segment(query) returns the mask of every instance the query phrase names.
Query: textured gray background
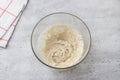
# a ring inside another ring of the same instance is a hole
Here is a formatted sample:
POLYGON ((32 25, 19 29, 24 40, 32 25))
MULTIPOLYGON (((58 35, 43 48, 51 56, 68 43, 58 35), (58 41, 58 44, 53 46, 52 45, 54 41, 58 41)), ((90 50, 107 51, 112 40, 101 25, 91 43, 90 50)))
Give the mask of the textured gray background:
POLYGON ((7 49, 0 49, 0 80, 119 80, 120 78, 120 0, 30 0, 30 1, 18 25, 7 49), (31 49, 30 44, 30 36, 33 28, 39 19, 46 15, 50 13, 57 12, 61 12, 59 11, 71 13, 78 16, 79 17, 87 24, 91 32, 92 38, 92 47, 90 52, 86 59, 80 64, 79 65, 69 69, 65 70, 56 70, 49 68, 38 61, 34 55, 31 49))

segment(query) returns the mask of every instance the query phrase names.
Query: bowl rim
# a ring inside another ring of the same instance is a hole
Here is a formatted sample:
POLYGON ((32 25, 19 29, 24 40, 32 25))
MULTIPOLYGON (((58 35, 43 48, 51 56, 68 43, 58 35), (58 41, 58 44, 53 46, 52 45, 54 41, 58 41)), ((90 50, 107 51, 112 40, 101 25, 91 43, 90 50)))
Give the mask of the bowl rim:
POLYGON ((31 40, 30 38, 31 46, 32 50, 35 56, 38 60, 38 61, 51 68, 56 69, 67 69, 75 66, 81 63, 87 56, 90 51, 91 47, 92 40, 90 31, 88 27, 84 21, 82 19, 75 15, 70 13, 64 12, 55 12, 50 14, 49 14, 41 18, 37 23, 33 29, 31 35, 31 40), (33 34, 37 26, 41 21, 49 16, 54 15, 56 14, 66 14, 76 17, 78 19, 84 24, 88 31, 90 39, 89 44, 89 46, 86 52, 86 55, 77 63, 71 66, 65 67, 64 68, 54 67, 50 65, 49 65, 44 62, 39 58, 38 57, 36 54, 34 49, 33 46, 32 40, 33 34))

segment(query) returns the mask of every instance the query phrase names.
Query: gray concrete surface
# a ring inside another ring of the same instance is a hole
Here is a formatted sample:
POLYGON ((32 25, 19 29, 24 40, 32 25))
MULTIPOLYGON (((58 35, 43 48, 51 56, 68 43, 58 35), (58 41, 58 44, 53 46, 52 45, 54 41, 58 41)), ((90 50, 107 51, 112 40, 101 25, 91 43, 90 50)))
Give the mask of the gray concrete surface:
POLYGON ((30 0, 30 1, 21 19, 18 24, 14 34, 9 44, 7 49, 0 49, 0 80, 119 80, 120 78, 120 0, 30 0), (91 32, 92 38, 92 47, 90 52, 86 59, 80 64, 72 68, 65 70, 55 70, 48 67, 39 62, 34 55, 31 49, 30 42, 30 38, 32 30, 35 25, 38 21, 40 19, 44 16, 54 12, 66 12, 71 13, 78 16, 79 17, 87 24, 91 32))

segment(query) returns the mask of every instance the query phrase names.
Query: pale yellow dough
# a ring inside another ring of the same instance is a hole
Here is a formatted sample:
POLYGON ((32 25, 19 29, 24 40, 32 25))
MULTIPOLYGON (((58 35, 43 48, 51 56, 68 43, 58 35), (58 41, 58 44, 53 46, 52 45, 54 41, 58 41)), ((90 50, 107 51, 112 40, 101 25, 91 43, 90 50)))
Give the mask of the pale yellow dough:
POLYGON ((46 30, 44 33, 46 36, 45 42, 45 46, 42 49, 43 52, 47 61, 50 65, 54 67, 63 68, 71 66, 77 63, 78 61, 79 63, 79 61, 82 56, 84 48, 84 43, 82 37, 78 31, 71 27, 67 25, 54 25, 52 26, 47 29, 46 30))

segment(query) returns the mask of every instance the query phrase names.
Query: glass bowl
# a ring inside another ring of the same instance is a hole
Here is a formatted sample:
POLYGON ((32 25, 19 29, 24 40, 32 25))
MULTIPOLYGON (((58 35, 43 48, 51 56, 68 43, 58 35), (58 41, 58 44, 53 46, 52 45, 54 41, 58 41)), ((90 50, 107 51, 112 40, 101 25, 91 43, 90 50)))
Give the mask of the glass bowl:
POLYGON ((85 58, 89 51, 91 44, 91 37, 90 32, 86 24, 78 17, 72 14, 63 12, 55 12, 57 13, 53 13, 48 15, 44 17, 37 23, 32 32, 31 37, 31 46, 34 54, 39 61, 48 66, 52 68, 59 69, 64 69, 75 66, 76 65, 79 63, 85 58), (42 32, 48 27, 52 25, 56 25, 54 24, 67 24, 73 27, 79 31, 82 36, 84 43, 84 49, 83 53, 82 58, 80 58, 78 62, 75 64, 67 67, 61 68, 55 67, 50 65, 46 62, 44 58, 41 54, 40 50, 38 46, 42 45, 40 44, 38 44, 38 39, 41 33, 42 32))

